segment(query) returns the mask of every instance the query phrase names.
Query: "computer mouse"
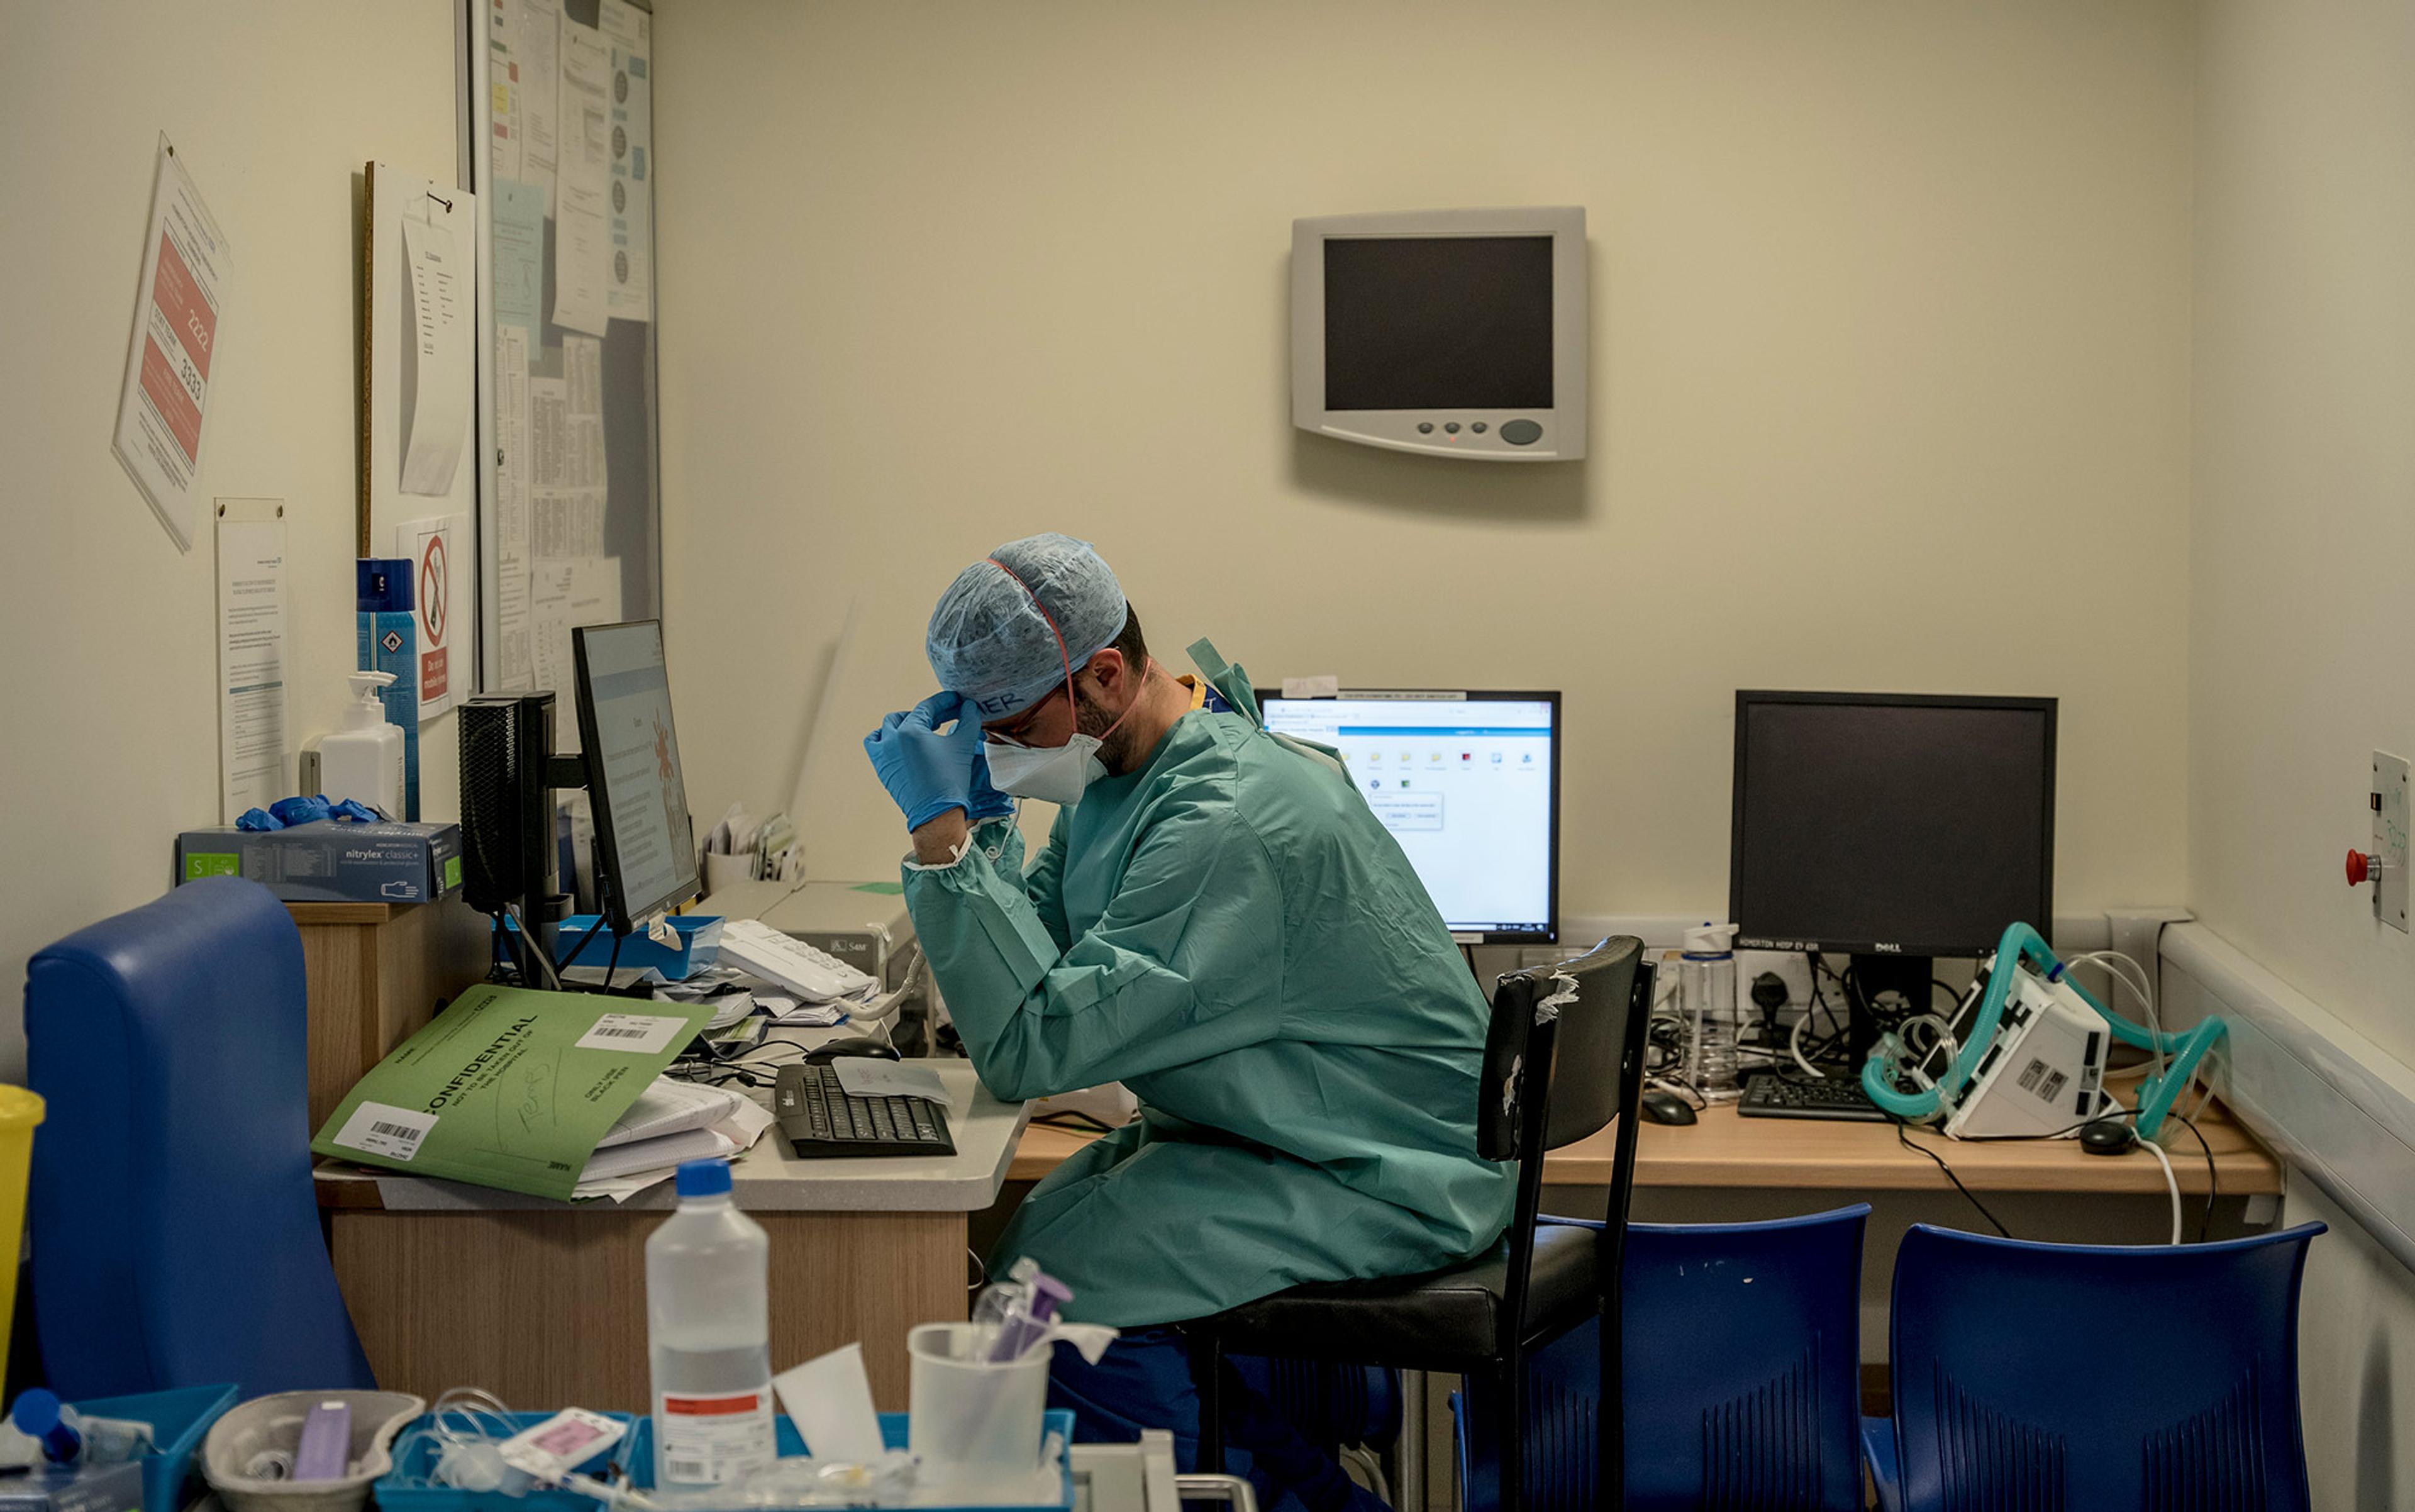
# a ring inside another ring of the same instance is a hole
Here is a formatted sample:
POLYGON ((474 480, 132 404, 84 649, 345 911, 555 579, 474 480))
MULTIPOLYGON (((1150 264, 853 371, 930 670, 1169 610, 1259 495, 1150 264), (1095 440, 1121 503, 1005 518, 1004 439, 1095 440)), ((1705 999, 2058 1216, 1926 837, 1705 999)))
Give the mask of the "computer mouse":
POLYGON ((1662 1090, 1649 1090, 1642 1095, 1640 1105, 1644 1121, 1664 1125, 1686 1126, 1697 1123, 1696 1111, 1679 1094, 1662 1090))
POLYGON ((2079 1132, 2080 1143, 2087 1153, 2098 1155, 2121 1155, 2128 1152, 2138 1143, 2136 1131, 2128 1123, 2114 1119, 2100 1119, 2085 1125, 2079 1132))
POLYGON ((901 1058, 897 1051, 891 1045, 870 1038, 854 1037, 832 1040, 810 1049, 803 1057, 805 1064, 827 1065, 841 1057, 869 1057, 897 1060, 901 1058))

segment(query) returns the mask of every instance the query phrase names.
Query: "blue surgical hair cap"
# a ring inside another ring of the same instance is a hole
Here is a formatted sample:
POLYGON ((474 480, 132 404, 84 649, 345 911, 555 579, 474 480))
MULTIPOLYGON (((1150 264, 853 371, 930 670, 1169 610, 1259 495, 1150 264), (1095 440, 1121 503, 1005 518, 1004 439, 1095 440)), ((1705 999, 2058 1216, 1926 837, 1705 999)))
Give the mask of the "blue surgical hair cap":
POLYGON ((971 716, 983 723, 1009 718, 1036 704, 1121 634, 1128 613, 1128 602, 1113 572, 1088 543, 1051 531, 1006 544, 960 573, 941 596, 928 624, 925 653, 941 686, 968 699, 971 716))

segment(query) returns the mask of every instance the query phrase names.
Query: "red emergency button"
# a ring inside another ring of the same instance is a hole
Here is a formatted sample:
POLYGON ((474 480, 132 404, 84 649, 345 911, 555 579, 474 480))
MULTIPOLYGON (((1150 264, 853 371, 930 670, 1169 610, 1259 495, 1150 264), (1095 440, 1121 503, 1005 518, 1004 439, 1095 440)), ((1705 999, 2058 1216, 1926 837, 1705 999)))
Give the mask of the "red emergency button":
POLYGON ((2361 885, 2372 877, 2378 869, 2377 859, 2350 848, 2347 854, 2346 864, 2346 873, 2348 883, 2352 886, 2361 885))

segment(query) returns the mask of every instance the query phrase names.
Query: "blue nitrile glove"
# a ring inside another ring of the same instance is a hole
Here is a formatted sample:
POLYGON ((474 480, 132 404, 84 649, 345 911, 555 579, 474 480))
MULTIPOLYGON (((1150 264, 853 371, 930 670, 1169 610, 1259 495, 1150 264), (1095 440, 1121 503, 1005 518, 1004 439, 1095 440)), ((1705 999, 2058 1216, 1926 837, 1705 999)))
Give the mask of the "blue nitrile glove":
POLYGON ((1016 811, 1013 798, 999 791, 992 785, 985 756, 978 753, 974 758, 968 819, 974 822, 985 819, 1012 816, 1016 811))
POLYGON ((960 695, 942 691, 907 711, 889 714, 864 741, 865 751, 882 783, 906 816, 908 830, 917 829, 952 808, 969 809, 972 801, 974 767, 980 756, 981 729, 976 720, 958 717, 960 695), (943 734, 938 726, 953 720, 954 729, 943 734))

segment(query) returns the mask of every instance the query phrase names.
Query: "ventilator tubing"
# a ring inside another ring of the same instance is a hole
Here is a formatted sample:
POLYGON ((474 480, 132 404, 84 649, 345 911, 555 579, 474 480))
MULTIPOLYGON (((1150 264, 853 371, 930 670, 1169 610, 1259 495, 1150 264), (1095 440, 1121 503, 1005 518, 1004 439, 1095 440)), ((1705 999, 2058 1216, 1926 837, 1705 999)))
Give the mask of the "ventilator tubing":
POLYGON ((2141 1138, 2152 1139, 2178 1094, 2186 1086, 2202 1056, 2227 1033, 2224 1020, 2210 1016, 2182 1034, 2161 1034, 2117 1014, 2065 973, 2063 965, 2032 926, 2018 921, 2006 926, 1991 962, 1988 985, 1975 1020, 1948 1068, 1936 1084, 1912 1093, 1900 1092, 1895 1085, 1905 1047, 1899 1036, 1889 1032, 1874 1046, 1861 1071, 1862 1088, 1879 1109, 1909 1121, 1926 1121, 1937 1117, 1947 1104, 1942 1089, 1963 1087, 1994 1040, 2022 956, 2036 965, 2048 981, 2063 981, 2106 1021, 2113 1036, 2127 1044, 2171 1057, 2165 1070, 2141 1084, 2136 1126, 2141 1138))

